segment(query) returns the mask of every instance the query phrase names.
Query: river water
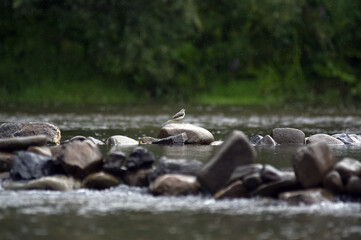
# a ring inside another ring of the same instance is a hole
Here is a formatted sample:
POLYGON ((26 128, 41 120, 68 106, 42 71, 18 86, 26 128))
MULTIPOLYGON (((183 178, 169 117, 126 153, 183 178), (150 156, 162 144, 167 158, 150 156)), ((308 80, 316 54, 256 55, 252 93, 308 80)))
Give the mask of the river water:
MULTIPOLYGON (((283 202, 259 198, 216 201, 206 196, 168 197, 149 195, 146 189, 121 185, 115 188, 103 191, 83 190, 64 192, 40 191, 7 191, 0 189, 0 239, 174 239, 361 239, 361 203, 344 202, 306 206, 292 206, 283 202)), ((136 139, 146 136, 156 136, 163 122, 182 108, 186 108, 186 117, 184 121, 204 127, 211 131, 217 140, 224 140, 233 129, 241 130, 250 137, 257 134, 266 135, 275 127, 293 127, 303 130, 307 136, 317 133, 352 133, 361 134, 361 112, 359 108, 285 106, 273 107, 200 106, 127 105, 123 106, 45 106, 34 108, 12 106, 4 107, 0 113, 0 122, 43 121, 54 123, 62 130, 62 141, 77 135, 91 136, 103 141, 113 135, 124 135, 136 139)), ((214 146, 166 146, 150 145, 145 147, 153 153, 157 160, 161 157, 195 159, 206 162, 218 147, 214 146)), ((257 162, 271 164, 279 168, 290 168, 290 158, 298 148, 294 146, 279 146, 277 147, 257 147, 257 162)), ((348 156, 361 160, 361 147, 343 146, 332 148, 338 159, 348 156)), ((129 154, 133 147, 124 147, 119 149, 129 154)), ((104 145, 102 150, 105 155, 110 149, 104 145)))

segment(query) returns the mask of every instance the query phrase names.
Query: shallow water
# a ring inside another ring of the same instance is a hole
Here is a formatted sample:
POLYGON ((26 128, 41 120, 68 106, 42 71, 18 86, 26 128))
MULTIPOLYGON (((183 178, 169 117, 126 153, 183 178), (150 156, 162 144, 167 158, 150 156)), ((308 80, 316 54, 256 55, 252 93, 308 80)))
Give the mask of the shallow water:
MULTIPOLYGON (((8 191, 0 190, 0 227, 1 239, 142 239, 330 239, 359 239, 361 235, 361 203, 337 203, 308 206, 291 206, 282 202, 263 199, 245 199, 217 201, 205 196, 175 197, 155 197, 148 194, 145 189, 123 186, 104 191, 79 190, 66 192, 34 191, 8 191)), ((216 140, 224 140, 233 129, 243 130, 248 136, 269 134, 274 127, 293 127, 303 130, 307 136, 316 133, 352 133, 361 134, 361 112, 356 108, 305 108, 301 106, 287 106, 278 108, 262 107, 252 107, 186 106, 186 117, 184 121, 205 127, 213 133, 216 140)), ((145 136, 156 136, 162 124, 182 107, 164 106, 117 106, 67 107, 61 106, 33 108, 22 108, 11 106, 0 111, 0 122, 17 121, 48 121, 60 127, 63 141, 77 135, 91 136, 104 141, 111 135, 125 135, 135 139, 145 136)), ((158 159, 162 156, 177 158, 195 159, 206 162, 218 147, 214 146, 166 146, 150 145, 146 146, 158 159)), ((268 163, 280 168, 289 168, 291 155, 297 150, 298 146, 278 146, 267 148, 257 148, 257 162, 268 163)), ((348 156, 361 160, 361 147, 342 146, 332 148, 338 159, 348 156)), ((133 147, 120 148, 127 153, 131 151, 133 147)), ((101 148, 105 154, 109 148, 105 146, 101 148)))

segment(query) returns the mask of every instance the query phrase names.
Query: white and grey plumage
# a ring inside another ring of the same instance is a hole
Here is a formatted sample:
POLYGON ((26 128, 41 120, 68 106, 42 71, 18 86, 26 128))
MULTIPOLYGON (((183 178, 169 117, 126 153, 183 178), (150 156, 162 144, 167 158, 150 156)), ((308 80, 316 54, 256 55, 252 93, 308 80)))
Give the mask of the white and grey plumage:
POLYGON ((172 118, 167 121, 167 122, 174 121, 178 121, 182 120, 185 116, 185 109, 181 109, 178 113, 175 114, 172 118))

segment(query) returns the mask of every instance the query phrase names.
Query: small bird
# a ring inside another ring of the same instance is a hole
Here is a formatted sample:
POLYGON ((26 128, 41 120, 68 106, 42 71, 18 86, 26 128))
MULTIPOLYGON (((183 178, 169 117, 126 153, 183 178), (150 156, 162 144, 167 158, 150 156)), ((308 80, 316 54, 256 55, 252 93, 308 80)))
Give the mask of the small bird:
POLYGON ((167 122, 174 121, 178 121, 182 120, 185 116, 185 109, 181 109, 178 113, 175 114, 172 118, 167 121, 167 122))

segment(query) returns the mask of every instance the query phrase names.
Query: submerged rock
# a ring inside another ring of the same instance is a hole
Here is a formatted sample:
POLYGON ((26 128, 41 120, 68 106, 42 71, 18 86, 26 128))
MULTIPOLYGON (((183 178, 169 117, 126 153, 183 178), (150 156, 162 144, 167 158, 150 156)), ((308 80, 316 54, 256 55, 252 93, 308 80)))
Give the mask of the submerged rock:
POLYGON ((275 128, 274 130, 273 128, 271 135, 275 141, 279 144, 304 144, 305 142, 305 136, 304 132, 298 129, 292 128, 275 128))
POLYGON ((48 138, 44 135, 37 135, 35 136, 20 137, 16 137, 6 138, 0 139, 0 151, 13 152, 13 151, 26 150, 28 147, 33 146, 44 146, 48 142, 48 138))
POLYGON ((214 194, 214 198, 217 199, 226 199, 241 198, 245 198, 249 197, 249 196, 248 192, 243 183, 241 180, 237 180, 225 188, 220 190, 214 194))
POLYGON ((209 144, 213 142, 214 138, 211 132, 204 128, 187 123, 174 123, 163 126, 160 130, 157 137, 160 138, 165 138, 171 136, 177 135, 182 133, 186 133, 188 139, 185 143, 192 144, 209 144))
POLYGON ((306 144, 310 144, 322 141, 328 144, 329 145, 344 145, 344 143, 336 138, 326 134, 316 134, 307 138, 306 144))
POLYGON ((131 145, 138 145, 138 141, 135 140, 126 136, 118 135, 114 135, 116 136, 112 136, 107 139, 106 142, 107 145, 126 145, 124 146, 131 145))
POLYGON ((317 189, 312 189, 302 190, 296 191, 286 192, 279 194, 279 199, 282 200, 287 201, 288 203, 297 205, 301 204, 305 204, 309 205, 314 204, 325 202, 336 202, 336 200, 332 194, 326 190, 325 189, 315 188, 317 189))
POLYGON ((276 146, 277 144, 277 142, 269 135, 267 135, 264 137, 259 141, 258 140, 257 146, 276 146))
POLYGON ((252 145, 257 145, 259 141, 263 139, 263 136, 259 135, 254 135, 256 136, 252 136, 249 140, 252 145))
POLYGON ((84 179, 83 184, 86 188, 95 189, 100 190, 109 188, 117 186, 120 184, 120 181, 114 176, 110 174, 102 172, 96 172, 98 173, 93 173, 89 175, 84 179))
POLYGON ((44 122, 29 122, 17 123, 11 122, 13 123, 4 123, 0 125, 0 138, 1 138, 24 137, 38 135, 44 135, 47 137, 49 142, 56 144, 60 143, 61 135, 60 129, 56 126, 52 124, 44 122))
POLYGON ((152 194, 157 195, 171 195, 175 196, 182 195, 196 194, 199 190, 199 184, 194 176, 190 176, 175 174, 166 174, 159 177, 149 186, 149 190, 152 194))
POLYGON ((127 171, 123 176, 124 183, 130 186, 146 187, 149 186, 150 182, 149 181, 149 176, 153 171, 153 169, 151 168, 143 168, 135 171, 127 171))

